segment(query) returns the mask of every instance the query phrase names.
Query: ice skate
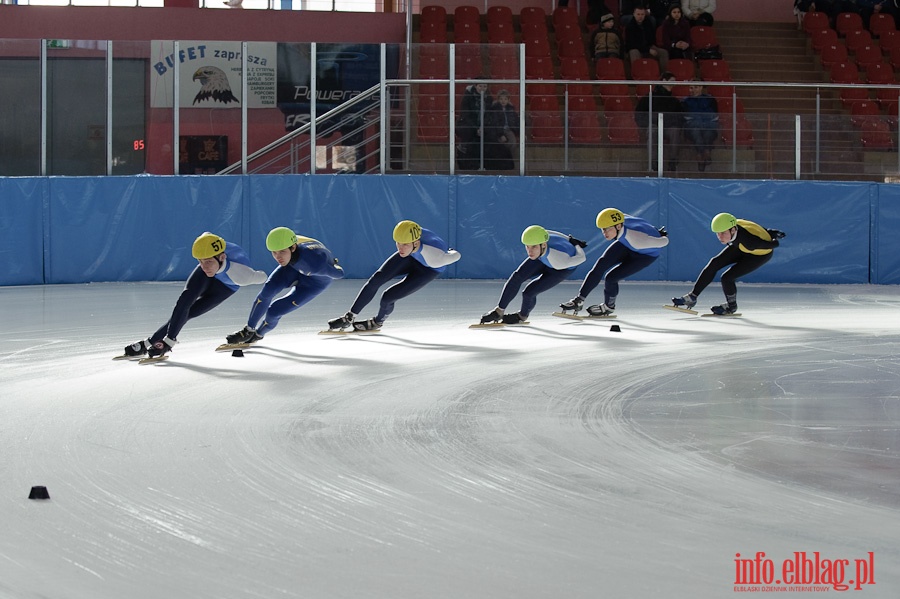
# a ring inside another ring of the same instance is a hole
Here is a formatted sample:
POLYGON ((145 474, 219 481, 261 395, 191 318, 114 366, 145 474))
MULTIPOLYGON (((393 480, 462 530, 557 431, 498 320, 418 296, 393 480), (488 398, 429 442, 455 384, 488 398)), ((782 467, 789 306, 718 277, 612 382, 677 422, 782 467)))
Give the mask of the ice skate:
POLYGON ((482 316, 479 324, 485 324, 498 323, 502 321, 503 314, 499 311, 495 309, 487 313, 482 316))
POLYGON ((329 331, 340 331, 348 328, 352 328, 355 316, 351 312, 347 312, 345 315, 328 321, 329 331))
POLYGON ((123 354, 114 358, 114 360, 137 359, 146 356, 148 349, 150 346, 149 339, 145 339, 136 342, 124 348, 123 354))
POLYGON ((599 318, 610 318, 614 317, 614 307, 611 307, 604 303, 604 304, 590 306, 587 310, 588 314, 592 317, 599 318))
POLYGON ((693 309, 697 301, 697 296, 690 293, 680 297, 676 297, 672 299, 672 305, 667 305, 662 307, 672 310, 696 315, 698 312, 693 309))
POLYGON ((501 319, 503 324, 508 325, 513 325, 524 324, 528 321, 522 317, 517 313, 513 313, 511 314, 504 314, 501 319))
POLYGON ((726 303, 721 305, 711 307, 712 315, 719 316, 736 316, 740 314, 737 311, 737 303, 726 303))
POLYGON ((576 297, 571 300, 567 302, 559 304, 563 314, 567 313, 568 311, 572 311, 572 314, 575 315, 582 309, 584 303, 584 299, 580 297, 576 297))
POLYGON ((236 332, 226 336, 226 341, 228 345, 239 344, 252 344, 262 339, 262 337, 258 334, 256 330, 246 325, 244 328, 236 332))
POLYGON ((381 329, 383 323, 376 321, 373 317, 367 320, 353 322, 353 331, 358 332, 377 331, 381 329))

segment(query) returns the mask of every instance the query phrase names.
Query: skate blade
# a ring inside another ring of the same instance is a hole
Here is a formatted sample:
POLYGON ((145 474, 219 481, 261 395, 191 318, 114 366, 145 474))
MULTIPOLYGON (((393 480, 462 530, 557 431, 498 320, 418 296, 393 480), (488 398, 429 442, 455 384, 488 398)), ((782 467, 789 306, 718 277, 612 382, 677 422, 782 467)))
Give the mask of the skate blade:
POLYGON ((743 315, 741 313, 723 314, 708 313, 704 313, 699 316, 706 317, 711 317, 728 318, 739 317, 743 315))
POLYGON ((585 319, 585 316, 580 316, 576 314, 571 314, 563 312, 553 312, 552 315, 553 316, 566 319, 576 320, 580 321, 585 319))
POLYGON ((255 345, 254 343, 238 343, 230 344, 226 343, 219 346, 215 349, 216 352, 229 351, 240 349, 247 349, 255 345))
POLYGON ((382 332, 379 328, 374 330, 324 330, 317 333, 320 335, 334 335, 338 336, 345 335, 354 335, 377 334, 382 332))
POLYGON ((143 365, 159 363, 163 362, 168 360, 169 356, 165 355, 157 357, 151 357, 140 359, 137 364, 143 365))
POLYGON ((508 326, 518 326, 527 325, 531 323, 528 321, 524 321, 519 323, 514 324, 502 323, 478 323, 469 325, 469 329, 483 329, 500 328, 508 326))
POLYGON ((111 359, 115 361, 126 360, 139 360, 142 358, 139 356, 133 356, 121 355, 119 356, 114 357, 111 359))
POLYGON ((696 315, 700 313, 697 311, 685 308, 681 308, 673 305, 664 305, 663 307, 670 310, 678 312, 696 315))

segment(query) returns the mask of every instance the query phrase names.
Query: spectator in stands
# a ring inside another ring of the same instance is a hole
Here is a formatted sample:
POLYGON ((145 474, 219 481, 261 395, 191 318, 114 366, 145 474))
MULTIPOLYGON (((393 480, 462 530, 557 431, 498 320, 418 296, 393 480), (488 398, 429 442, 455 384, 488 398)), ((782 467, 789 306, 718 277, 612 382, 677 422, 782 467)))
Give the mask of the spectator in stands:
POLYGON ((861 15, 864 25, 867 26, 872 15, 881 11, 886 0, 855 0, 852 2, 845 2, 844 9, 856 12, 861 15))
POLYGON ((655 29, 648 19, 648 9, 640 4, 634 8, 631 19, 625 27, 625 50, 631 62, 643 58, 656 58, 660 64, 660 70, 665 70, 668 60, 668 53, 663 49, 656 46, 655 41, 656 36, 655 29))
POLYGON ((657 27, 665 20, 672 6, 681 6, 681 0, 647 0, 647 4, 654 26, 657 27))
POLYGON ((457 160, 459 168, 465 170, 474 170, 483 167, 483 138, 485 119, 485 114, 492 104, 492 99, 488 92, 488 86, 486 82, 482 82, 484 76, 479 76, 476 83, 466 87, 461 104, 460 114, 457 121, 457 132, 460 142, 457 146, 457 160))
MULTIPOLYGON (((661 73, 661 83, 654 86, 651 93, 640 98, 637 103, 635 110, 635 121, 641 127, 653 132, 654 145, 658 144, 658 115, 662 112, 664 121, 663 130, 664 155, 667 159, 668 170, 673 171, 677 170, 679 146, 682 133, 684 105, 672 94, 673 85, 676 80, 675 75, 668 71, 661 73)), ((655 149, 652 155, 656 156, 655 149)))
POLYGON ((685 16, 693 26, 701 25, 702 26, 712 26, 714 23, 714 18, 712 13, 716 10, 716 0, 686 0, 683 4, 683 9, 685 16))
POLYGON ((497 93, 497 100, 493 103, 486 116, 486 156, 485 167, 492 170, 512 170, 516 167, 513 158, 517 146, 519 134, 519 116, 510 100, 510 95, 507 90, 503 89, 497 93))
POLYGON ((622 47, 621 39, 618 33, 615 29, 615 18, 610 12, 601 18, 600 27, 593 35, 591 44, 594 61, 603 58, 622 58, 621 45, 622 47))
POLYGON ((604 0, 587 0, 588 10, 586 17, 586 24, 590 28, 598 27, 602 22, 602 18, 606 15, 612 15, 611 11, 605 4, 604 0))
POLYGON ((691 40, 691 26, 688 20, 683 17, 682 9, 680 5, 674 5, 670 7, 668 15, 660 27, 662 46, 668 53, 669 59, 692 59, 691 40))
POLYGON ((697 154, 698 170, 704 172, 711 162, 711 154, 712 148, 718 136, 718 107, 716 99, 707 93, 699 79, 694 79, 689 89, 689 95, 681 101, 685 109, 684 122, 684 130, 687 137, 692 143, 697 154))
POLYGON ((815 11, 815 3, 811 0, 794 0, 793 14, 797 17, 797 30, 803 30, 803 20, 807 12, 815 11))

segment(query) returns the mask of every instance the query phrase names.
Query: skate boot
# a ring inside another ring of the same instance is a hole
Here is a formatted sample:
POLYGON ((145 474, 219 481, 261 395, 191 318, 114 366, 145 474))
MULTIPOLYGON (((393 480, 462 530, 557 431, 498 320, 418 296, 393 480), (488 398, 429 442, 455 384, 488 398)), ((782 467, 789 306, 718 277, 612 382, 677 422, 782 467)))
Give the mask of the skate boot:
POLYGON ((689 293, 681 297, 677 297, 672 299, 674 306, 678 308, 688 309, 692 309, 696 304, 697 300, 697 296, 689 293))
POLYGON ((243 343, 250 344, 258 341, 263 338, 258 334, 257 331, 248 325, 239 331, 226 336, 226 342, 229 344, 238 344, 243 343))
POLYGON ((595 305, 588 307, 587 311, 590 316, 599 317, 605 317, 609 316, 613 314, 615 308, 607 305, 608 304, 602 304, 598 305, 595 305))
POLYGON ((481 317, 480 324, 487 324, 496 323, 501 321, 503 316, 503 311, 497 308, 487 313, 481 317))
POLYGON ((125 347, 124 351, 124 355, 130 357, 140 357, 146 355, 150 345, 149 339, 144 339, 125 347))
POLYGON ((154 343, 148 348, 147 353, 150 358, 158 358, 164 355, 170 351, 176 342, 176 341, 166 337, 161 340, 154 343))
POLYGON ((375 331, 379 330, 382 326, 383 322, 376 321, 374 318, 370 318, 370 319, 362 321, 357 321, 353 322, 353 326, 354 330, 359 331, 375 331))
POLYGON ((720 316, 727 315, 736 314, 738 307, 736 303, 726 303, 718 306, 713 306, 711 309, 712 313, 720 316))
POLYGON ((563 303, 559 305, 563 312, 565 313, 570 310, 576 315, 582 308, 584 303, 584 298, 578 296, 567 302, 563 303))
POLYGON ((349 327, 352 328, 353 322, 356 316, 351 312, 347 312, 345 315, 328 321, 329 330, 335 331, 336 330, 342 330, 349 327))
POLYGON ((525 318, 521 317, 519 313, 514 313, 510 314, 504 314, 502 317, 502 322, 505 324, 519 324, 525 322, 525 318))

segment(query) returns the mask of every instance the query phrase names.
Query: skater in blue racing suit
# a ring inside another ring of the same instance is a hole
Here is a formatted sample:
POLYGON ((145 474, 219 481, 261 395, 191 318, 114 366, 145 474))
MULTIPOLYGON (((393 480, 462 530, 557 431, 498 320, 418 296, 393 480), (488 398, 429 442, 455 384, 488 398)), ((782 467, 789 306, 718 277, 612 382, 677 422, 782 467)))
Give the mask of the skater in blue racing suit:
POLYGON ((718 271, 728 266, 721 276, 721 284, 727 303, 710 308, 713 313, 719 315, 729 315, 737 312, 736 291, 736 280, 761 267, 771 259, 774 249, 780 245, 779 240, 785 238, 785 233, 776 229, 767 229, 749 220, 737 219, 730 213, 719 213, 711 220, 711 230, 716 234, 719 241, 726 246, 721 252, 712 258, 702 270, 690 293, 681 297, 672 298, 673 303, 676 308, 691 309, 696 304, 698 296, 713 280, 718 271))
POLYGON ((279 227, 272 230, 267 236, 266 245, 278 265, 269 276, 253 305, 246 326, 225 338, 228 344, 255 343, 276 327, 282 317, 306 304, 325 290, 333 280, 343 278, 344 272, 338 261, 322 243, 314 239, 297 235, 289 228, 279 227), (275 300, 276 295, 286 289, 291 290, 275 300))
POLYGON ((597 227, 601 229, 605 239, 613 241, 598 260, 581 285, 578 295, 570 301, 560 304, 560 308, 564 311, 571 310, 576 313, 581 310, 585 300, 605 275, 604 304, 590 306, 587 310, 591 316, 610 316, 615 309, 619 288, 619 282, 647 267, 657 260, 661 250, 669 241, 664 227, 658 229, 643 219, 624 214, 616 208, 606 208, 599 213, 596 220, 597 227))
POLYGON ((147 339, 138 341, 125 348, 125 355, 131 357, 149 356, 155 358, 164 355, 175 345, 179 333, 187 321, 211 310, 233 295, 240 286, 265 283, 266 273, 251 268, 248 257, 242 248, 210 232, 204 232, 192 244, 192 256, 199 262, 188 278, 184 288, 177 301, 169 320, 147 339))
POLYGON ((394 309, 395 302, 408 296, 417 291, 436 278, 449 265, 461 259, 458 251, 450 249, 446 243, 431 231, 423 228, 413 221, 403 220, 396 225, 393 232, 393 237, 398 251, 390 256, 369 279, 359 292, 349 311, 345 315, 328 321, 329 330, 336 331, 352 326, 354 330, 378 330, 394 309), (391 280, 402 275, 402 280, 392 285, 382 294, 378 312, 375 317, 357 322, 356 317, 373 299, 379 288, 391 280))
POLYGON ((504 286, 498 305, 494 310, 483 315, 481 319, 481 324, 501 322, 505 324, 516 324, 526 321, 537 301, 537 295, 557 285, 570 276, 575 268, 586 260, 584 249, 587 243, 555 231, 550 231, 538 225, 532 225, 524 230, 521 238, 528 256, 512 274, 504 286), (518 313, 506 314, 506 309, 524 283, 530 280, 522 292, 522 303, 518 313))

